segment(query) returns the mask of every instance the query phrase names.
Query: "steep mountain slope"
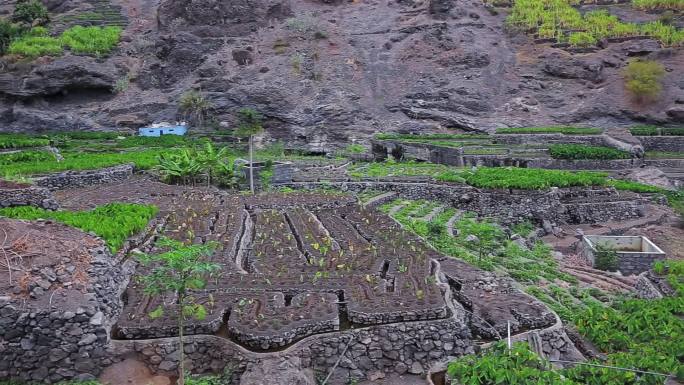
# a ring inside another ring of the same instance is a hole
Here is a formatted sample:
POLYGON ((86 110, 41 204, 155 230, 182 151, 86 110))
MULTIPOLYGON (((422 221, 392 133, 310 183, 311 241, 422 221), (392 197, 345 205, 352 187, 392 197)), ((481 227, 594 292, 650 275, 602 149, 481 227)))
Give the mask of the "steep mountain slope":
MULTIPOLYGON (((488 10, 481 1, 455 0, 342 1, 256 0, 48 0, 54 20, 107 5, 108 9, 120 9, 120 20, 127 20, 123 41, 115 53, 103 59, 69 54, 55 59, 41 58, 32 63, 5 58, 0 69, 0 131, 133 128, 147 123, 181 118, 177 106, 180 96, 189 89, 199 89, 212 101, 211 124, 220 129, 231 127, 236 109, 251 105, 267 117, 267 137, 285 141, 290 146, 322 151, 351 140, 360 140, 377 131, 416 131, 443 128, 490 131, 498 127, 574 124, 608 127, 625 126, 638 122, 668 124, 684 121, 684 50, 661 47, 657 41, 646 39, 610 43, 592 53, 572 53, 548 44, 536 44, 530 36, 505 30, 506 9, 488 10), (667 69, 662 96, 654 104, 637 104, 625 93, 622 69, 633 56, 658 60, 667 69)), ((623 20, 640 22, 659 19, 660 15, 634 10, 629 3, 609 8, 623 20)))

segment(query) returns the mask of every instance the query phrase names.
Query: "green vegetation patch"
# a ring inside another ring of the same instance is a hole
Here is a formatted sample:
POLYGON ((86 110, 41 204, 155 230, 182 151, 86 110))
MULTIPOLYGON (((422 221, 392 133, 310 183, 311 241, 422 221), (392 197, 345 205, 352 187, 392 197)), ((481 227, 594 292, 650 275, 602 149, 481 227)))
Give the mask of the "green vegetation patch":
POLYGON ((506 189, 545 189, 551 187, 562 187, 585 186, 604 185, 607 173, 583 171, 574 172, 559 170, 554 170, 527 168, 518 168, 512 167, 498 168, 481 167, 474 171, 465 171, 460 174, 467 183, 473 186, 481 188, 506 189))
POLYGON ((637 136, 661 136, 659 135, 668 136, 684 136, 684 127, 675 127, 671 128, 647 125, 641 125, 630 128, 630 134, 637 136))
POLYGON ((578 144, 555 144, 549 147, 549 154, 555 159, 578 160, 590 159, 591 160, 603 160, 624 159, 628 159, 631 157, 628 152, 608 147, 600 146, 590 146, 578 144))
POLYGON ((27 135, 19 134, 0 134, 0 149, 20 148, 35 147, 45 146, 49 145, 49 139, 45 138, 40 138, 32 137, 27 135))
POLYGON ((11 26, 0 26, 0 37, 6 35, 3 45, 7 44, 9 53, 29 58, 35 58, 41 56, 58 56, 62 55, 65 47, 70 49, 73 53, 100 56, 110 53, 120 40, 122 29, 116 26, 98 27, 91 27, 75 26, 66 30, 59 36, 49 36, 46 28, 36 27, 22 34, 19 30, 10 30, 11 26))
POLYGON ((123 148, 128 148, 144 146, 147 147, 177 147, 186 145, 190 143, 190 141, 186 136, 172 135, 165 135, 157 137, 129 136, 117 142, 116 143, 116 147, 123 148))
POLYGON ((150 205, 112 203, 87 211, 51 211, 29 206, 6 208, 0 209, 0 216, 27 220, 46 219, 52 219, 88 232, 92 232, 103 239, 112 252, 116 252, 128 237, 144 229, 147 224, 157 213, 157 207, 150 205))
POLYGON ((566 127, 562 126, 557 127, 538 127, 516 128, 501 128, 496 130, 496 134, 551 134, 558 133, 568 135, 599 135, 604 131, 599 128, 566 127))
POLYGON ((568 42, 574 45, 583 46, 605 38, 616 38, 645 35, 652 36, 666 46, 677 46, 684 43, 684 30, 678 29, 674 26, 657 21, 640 24, 622 22, 615 16, 610 14, 605 10, 594 10, 583 14, 576 8, 571 5, 576 2, 567 0, 515 0, 514 4, 506 22, 511 27, 530 32, 535 32, 541 38, 553 38, 560 42, 568 42))
POLYGON ((148 169, 158 164, 157 158, 161 154, 169 150, 152 149, 140 151, 132 152, 108 153, 84 153, 86 152, 63 153, 64 160, 59 162, 55 159, 40 161, 15 162, 2 169, 5 177, 27 176, 39 174, 72 170, 89 170, 102 168, 129 163, 133 163, 139 169, 148 169))
POLYGON ((45 151, 18 151, 20 152, 0 153, 0 165, 10 165, 15 163, 28 162, 36 162, 51 161, 55 159, 54 155, 52 153, 45 151))
POLYGON ((99 56, 107 54, 118 44, 122 30, 120 27, 113 26, 101 27, 89 27, 75 26, 63 32, 61 39, 64 45, 69 47, 72 52, 83 54, 90 54, 99 56))
POLYGON ((650 10, 663 10, 667 9, 674 10, 684 10, 684 1, 680 0, 632 0, 632 4, 635 8, 639 9, 650 10))
POLYGON ((449 171, 449 167, 444 165, 431 163, 423 163, 410 161, 408 162, 380 162, 356 165, 352 166, 349 170, 349 174, 353 177, 360 178, 364 177, 371 178, 401 176, 435 176, 444 172, 449 171))

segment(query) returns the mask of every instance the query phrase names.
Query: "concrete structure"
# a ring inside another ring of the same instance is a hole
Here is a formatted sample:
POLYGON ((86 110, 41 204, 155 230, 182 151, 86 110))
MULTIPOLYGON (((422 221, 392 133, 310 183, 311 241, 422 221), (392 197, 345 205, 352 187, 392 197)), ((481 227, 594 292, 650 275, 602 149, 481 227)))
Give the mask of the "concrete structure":
POLYGON ((158 137, 164 135, 185 135, 187 131, 187 126, 182 124, 172 125, 154 125, 147 127, 142 127, 138 129, 139 136, 158 137))
POLYGON ((593 265, 595 260, 595 256, 597 251, 597 246, 601 245, 609 247, 616 250, 618 257, 618 270, 624 274, 638 274, 648 270, 652 266, 654 261, 664 259, 666 255, 661 249, 647 238, 643 236, 611 236, 585 235, 580 246, 580 253, 593 265))

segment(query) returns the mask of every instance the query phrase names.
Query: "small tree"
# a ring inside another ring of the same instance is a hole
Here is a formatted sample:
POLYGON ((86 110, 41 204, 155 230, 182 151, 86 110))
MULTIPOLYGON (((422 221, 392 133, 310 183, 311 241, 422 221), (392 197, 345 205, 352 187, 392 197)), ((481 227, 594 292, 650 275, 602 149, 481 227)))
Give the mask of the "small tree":
POLYGON ((263 131, 261 114, 252 108, 243 108, 238 111, 238 116, 239 122, 238 127, 235 132, 235 135, 239 137, 249 137, 249 159, 250 171, 249 175, 250 185, 250 190, 254 195, 253 160, 253 137, 263 131))
POLYGON ((595 256, 594 267, 599 270, 610 271, 617 271, 619 263, 619 259, 617 253, 615 249, 607 245, 601 244, 597 244, 595 256))
POLYGON ((43 25, 49 22, 49 18, 47 9, 40 0, 19 0, 16 5, 12 17, 13 21, 26 24, 30 26, 34 25, 43 25))
POLYGON ((632 93, 638 102, 654 100, 659 96, 662 89, 662 79, 665 74, 665 70, 660 63, 653 61, 645 61, 637 60, 629 63, 624 71, 625 86, 630 93, 632 93))
POLYGON ((200 128, 203 124, 203 122, 212 106, 211 102, 197 90, 189 90, 182 95, 179 101, 179 109, 187 116, 195 121, 200 128))
MULTIPOLYGON (((151 296, 160 296, 172 293, 176 298, 175 306, 170 307, 175 311, 178 321, 178 328, 180 356, 178 384, 183 385, 185 376, 184 369, 184 346, 183 341, 184 321, 186 317, 193 317, 200 320, 206 318, 206 309, 203 305, 196 302, 196 298, 189 292, 194 289, 202 289, 206 284, 206 277, 220 268, 218 264, 207 262, 206 258, 210 256, 215 248, 215 244, 193 245, 185 245, 181 242, 166 238, 158 240, 157 245, 169 251, 154 255, 142 254, 139 259, 144 265, 153 265, 151 272, 147 275, 140 278, 145 293, 151 296)), ((153 319, 163 316, 164 305, 160 305, 148 315, 153 319)))

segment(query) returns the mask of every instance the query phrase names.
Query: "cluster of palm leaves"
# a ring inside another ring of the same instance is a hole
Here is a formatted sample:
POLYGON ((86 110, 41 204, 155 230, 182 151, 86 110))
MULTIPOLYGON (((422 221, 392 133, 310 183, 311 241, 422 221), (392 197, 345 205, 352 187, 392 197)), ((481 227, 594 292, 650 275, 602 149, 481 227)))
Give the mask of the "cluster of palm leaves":
POLYGON ((206 181, 207 185, 214 183, 226 187, 233 187, 237 185, 239 181, 234 171, 233 164, 233 159, 227 148, 224 147, 217 150, 210 142, 206 142, 202 148, 186 148, 173 152, 161 154, 159 157, 159 165, 155 168, 161 175, 164 180, 169 183, 190 184, 195 185, 201 181, 206 181))

